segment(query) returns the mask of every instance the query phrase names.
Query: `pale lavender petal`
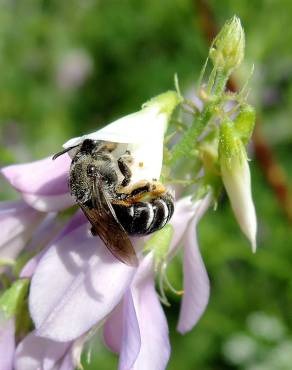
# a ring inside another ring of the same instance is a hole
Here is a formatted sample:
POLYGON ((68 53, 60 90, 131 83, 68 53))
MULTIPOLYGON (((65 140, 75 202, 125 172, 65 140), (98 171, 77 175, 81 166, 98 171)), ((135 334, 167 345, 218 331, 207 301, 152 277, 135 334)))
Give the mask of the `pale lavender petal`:
POLYGON ((187 228, 189 222, 195 213, 199 203, 192 202, 191 197, 185 197, 175 202, 175 208, 173 216, 170 222, 174 230, 174 234, 169 248, 168 257, 168 261, 176 254, 179 247, 180 247, 180 243, 182 239, 187 228))
POLYGON ((69 207, 75 204, 73 197, 68 193, 57 195, 38 195, 26 193, 22 193, 22 197, 25 201, 29 205, 39 211, 44 212, 53 212, 60 211, 69 207))
POLYGON ((178 325, 177 330, 182 333, 185 333, 193 328, 203 313, 208 303, 210 290, 208 275, 204 265, 199 249, 197 238, 197 233, 196 228, 199 221, 208 208, 210 203, 210 197, 208 196, 200 201, 200 204, 187 230, 184 241, 184 258, 183 262, 184 268, 184 295, 182 301, 178 325))
POLYGON ((119 368, 121 370, 147 370, 151 369, 160 370, 165 370, 170 354, 170 347, 167 322, 162 308, 155 290, 153 271, 153 256, 150 252, 144 259, 139 267, 136 275, 134 281, 131 286, 131 292, 135 310, 135 316, 132 310, 133 306, 129 306, 130 310, 124 310, 124 327, 127 327, 127 336, 123 335, 123 340, 119 368), (141 340, 141 348, 134 364, 132 363, 133 357, 123 354, 133 348, 134 355, 140 343, 141 340), (138 319, 139 332, 135 323, 135 317, 138 319))
POLYGON ((88 220, 82 211, 79 209, 71 218, 65 226, 61 231, 59 235, 57 236, 56 241, 61 239, 72 232, 76 229, 85 224, 89 224, 88 220))
POLYGON ((104 337, 104 341, 107 347, 112 351, 116 353, 119 353, 121 348, 123 331, 123 302, 119 303, 107 319, 104 325, 104 329, 103 333, 104 337))
POLYGON ((75 368, 75 366, 73 362, 72 355, 71 351, 69 351, 64 358, 60 365, 60 366, 54 368, 53 370, 74 370, 75 368))
POLYGON ((124 298, 123 307, 123 313, 122 344, 120 354, 119 366, 119 370, 130 370, 136 361, 138 357, 140 351, 141 345, 141 340, 140 331, 137 314, 136 310, 138 309, 137 305, 140 303, 134 301, 135 298, 137 299, 141 297, 133 298, 132 291, 128 290, 124 298))
MULTIPOLYGON (((81 210, 78 210, 76 213, 69 221, 56 237, 52 242, 56 242, 77 228, 86 223, 88 223, 88 221, 81 210)), ((39 262, 50 246, 52 244, 48 244, 44 249, 29 260, 25 265, 21 271, 20 276, 22 278, 31 278, 35 271, 39 262)))
POLYGON ((54 160, 50 157, 30 163, 20 164, 3 167, 0 171, 4 176, 16 190, 22 193, 28 193, 38 195, 60 195, 68 192, 68 177, 71 160, 67 153, 54 160))
POLYGON ((29 301, 30 311, 39 335, 58 341, 67 341, 77 338, 110 313, 119 302, 130 283, 136 269, 126 265, 116 260, 103 244, 98 237, 94 237, 90 234, 88 225, 83 225, 52 245, 42 258, 32 278, 29 301))
POLYGON ((26 246, 26 251, 30 252, 34 252, 41 249, 47 245, 60 231, 62 225, 57 219, 57 213, 52 212, 47 214, 46 214, 44 218, 35 230, 30 241, 26 246))
POLYGON ((0 202, 0 226, 1 230, 0 241, 0 259, 5 260, 14 260, 30 239, 33 232, 39 222, 43 219, 44 215, 28 206, 24 201, 17 201, 13 202, 0 202))
MULTIPOLYGON (((46 338, 39 337, 33 332, 24 338, 19 344, 16 350, 16 352, 14 364, 15 370, 44 370, 59 369, 59 365, 63 362, 64 357, 71 348, 72 342, 68 342, 62 343, 53 341, 46 338)), ((72 368, 64 368, 69 370, 73 370, 73 366, 72 368)))
POLYGON ((2 313, 0 315, 0 370, 13 370, 13 363, 15 347, 15 341, 14 336, 15 328, 14 317, 7 320, 4 317, 2 313))
POLYGON ((25 264, 20 273, 20 278, 31 278, 35 271, 37 267, 39 261, 42 255, 42 251, 35 256, 33 257, 25 264))

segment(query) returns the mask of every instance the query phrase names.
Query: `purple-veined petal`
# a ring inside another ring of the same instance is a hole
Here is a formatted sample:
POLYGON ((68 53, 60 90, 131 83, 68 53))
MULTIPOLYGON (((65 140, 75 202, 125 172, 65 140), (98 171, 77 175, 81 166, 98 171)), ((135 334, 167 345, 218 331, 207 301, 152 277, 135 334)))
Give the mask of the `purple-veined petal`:
POLYGON ((13 363, 15 347, 15 341, 14 337, 15 327, 14 318, 9 318, 11 319, 6 320, 2 312, 0 314, 0 370, 13 370, 13 363))
POLYGON ((116 353, 119 353, 121 348, 123 331, 123 302, 120 302, 115 308, 107 319, 104 325, 104 340, 107 347, 112 351, 116 353))
POLYGON ((65 154, 52 161, 52 157, 48 157, 44 159, 29 163, 13 165, 1 168, 1 172, 4 176, 16 190, 22 193, 26 193, 38 195, 60 195, 68 192, 68 186, 67 182, 71 160, 67 154, 65 154))
POLYGON ((12 202, 0 202, 0 225, 1 229, 0 242, 0 260, 13 261, 28 242, 34 230, 38 224, 43 219, 44 215, 30 207, 23 201, 16 201, 12 202))
POLYGON ((187 229, 184 241, 184 257, 183 261, 184 277, 184 294, 182 300, 178 326, 177 328, 180 333, 185 333, 193 328, 203 313, 208 303, 210 290, 208 274, 207 274, 199 249, 196 228, 199 221, 208 208, 210 203, 210 197, 206 196, 203 200, 198 201, 198 206, 195 214, 187 229))
POLYGON ((154 265, 153 254, 149 253, 142 261, 138 269, 128 294, 131 293, 132 299, 129 295, 124 298, 128 300, 128 305, 124 305, 124 314, 123 337, 121 352, 120 357, 119 370, 147 370, 151 369, 160 370, 165 370, 170 354, 170 345, 168 335, 168 328, 166 319, 155 290, 153 272, 154 265), (141 346, 138 355, 133 364, 133 359, 139 345, 141 346), (129 355, 132 350, 132 356, 129 355), (134 307, 135 313, 133 311, 134 307))
MULTIPOLYGON (((54 238, 53 242, 55 242, 61 239, 74 230, 84 224, 88 222, 87 218, 86 218, 81 210, 78 210, 76 213, 69 221, 55 238, 54 238)), ((33 257, 26 263, 21 271, 20 276, 22 278, 31 278, 36 269, 39 262, 50 246, 52 244, 48 244, 44 249, 33 257)), ((46 233, 49 230, 45 230, 46 233)), ((32 242, 34 241, 33 239, 32 242)))
POLYGON ((42 258, 32 278, 29 302, 30 312, 36 327, 38 335, 59 341, 68 341, 76 338, 83 334, 112 311, 119 302, 130 283, 136 269, 120 262, 108 251, 98 237, 93 237, 90 233, 87 225, 83 225, 52 245, 42 258))
MULTIPOLYGON (((16 352, 14 364, 15 370, 53 370, 59 370, 62 363, 65 359, 68 352, 70 353, 72 342, 68 342, 62 343, 53 341, 49 339, 45 338, 38 337, 33 331, 23 339, 19 344, 16 350, 16 352)), ((69 370, 73 370, 75 368, 73 367, 64 367, 63 369, 69 370)))

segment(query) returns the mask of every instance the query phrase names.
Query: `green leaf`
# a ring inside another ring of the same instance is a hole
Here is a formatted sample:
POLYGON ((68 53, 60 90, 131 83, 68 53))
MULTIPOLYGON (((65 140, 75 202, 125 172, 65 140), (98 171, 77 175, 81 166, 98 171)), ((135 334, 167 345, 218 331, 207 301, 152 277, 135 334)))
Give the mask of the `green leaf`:
POLYGON ((29 280, 27 279, 21 279, 16 281, 12 284, 10 288, 5 291, 0 298, 0 308, 4 313, 5 317, 8 319, 13 316, 17 315, 19 309, 21 309, 23 301, 27 293, 29 284, 29 280))

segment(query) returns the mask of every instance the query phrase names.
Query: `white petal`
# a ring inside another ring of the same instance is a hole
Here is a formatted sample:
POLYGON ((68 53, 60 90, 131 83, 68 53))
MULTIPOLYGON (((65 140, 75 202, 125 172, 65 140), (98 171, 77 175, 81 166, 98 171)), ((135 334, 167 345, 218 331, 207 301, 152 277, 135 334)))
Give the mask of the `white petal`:
POLYGON ((170 91, 160 95, 146 103, 144 107, 141 111, 123 117, 113 122, 94 133, 71 139, 62 146, 68 148, 81 144, 85 139, 97 140, 101 140, 123 144, 118 147, 118 150, 113 153, 117 158, 127 150, 129 150, 134 160, 129 166, 132 173, 132 177, 131 182, 134 183, 143 180, 159 179, 162 167, 163 151, 163 141, 169 118, 173 110, 179 101, 176 93, 170 91))
POLYGON ((62 147, 67 148, 80 144, 84 139, 101 140, 120 143, 137 143, 152 142, 153 137, 159 137, 163 136, 166 129, 168 120, 173 110, 180 101, 176 93, 172 91, 169 91, 155 97, 143 105, 142 110, 119 119, 111 123, 99 130, 93 133, 72 139, 65 143, 62 147))
POLYGON ((157 129, 159 134, 162 130, 162 133, 166 129, 167 117, 164 113, 160 113, 159 107, 155 107, 153 108, 147 108, 138 112, 125 116, 109 124, 96 132, 71 139, 62 146, 66 148, 80 144, 86 139, 97 140, 101 140, 120 143, 139 143, 151 138, 157 129))

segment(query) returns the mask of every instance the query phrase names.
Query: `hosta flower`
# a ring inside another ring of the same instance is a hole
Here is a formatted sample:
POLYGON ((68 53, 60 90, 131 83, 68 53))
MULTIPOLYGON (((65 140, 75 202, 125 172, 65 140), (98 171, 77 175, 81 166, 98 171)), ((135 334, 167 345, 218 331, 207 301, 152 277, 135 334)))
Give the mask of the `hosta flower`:
MULTIPOLYGON (((61 369, 70 369, 77 364, 72 359, 73 348, 79 340, 108 317, 108 323, 120 306, 125 311, 120 341, 120 369, 125 369, 132 364, 135 369, 152 368, 165 368, 170 352, 167 324, 154 285, 155 274, 160 271, 163 283, 167 264, 176 253, 181 243, 185 244, 185 249, 187 256, 185 266, 185 293, 180 320, 179 329, 184 332, 192 327, 204 310, 208 300, 208 279, 198 250, 195 232, 195 225, 198 220, 199 203, 193 204, 189 197, 176 202, 175 213, 171 222, 174 231, 170 245, 162 255, 163 269, 157 271, 156 254, 152 251, 142 258, 143 242, 150 238, 132 238, 132 242, 140 258, 140 265, 138 269, 120 262, 110 253, 98 237, 91 236, 89 229, 88 222, 82 212, 78 211, 59 234, 47 232, 53 229, 52 224, 46 218, 40 229, 49 246, 42 245, 44 249, 30 259, 23 269, 20 276, 31 278, 29 298, 29 310, 35 326, 35 331, 29 334, 18 345, 15 358, 15 370, 23 370, 49 366, 61 369), (147 326, 144 320, 147 315, 152 324, 147 326), (184 239, 183 235, 187 230, 187 235, 195 234, 184 239), (133 332, 132 324, 137 326, 133 332), (193 280, 195 288, 191 287, 193 280), (189 269, 195 268, 194 273, 189 269)), ((159 179, 162 167, 163 141, 169 117, 179 100, 175 93, 170 92, 153 99, 144 105, 141 111, 118 120, 98 131, 80 138, 72 139, 64 145, 65 149, 76 146, 86 138, 117 142, 121 151, 130 150, 134 159, 131 165, 132 176, 131 181, 159 179)), ((50 157, 30 164, 14 165, 2 168, 1 172, 16 190, 20 192, 23 200, 15 205, 31 213, 36 219, 45 217, 45 212, 60 211, 74 203, 69 193, 67 182, 71 159, 65 154, 53 161, 50 157)), ((29 238, 22 238, 24 244, 29 245, 29 250, 34 250, 34 244, 45 244, 36 236, 28 243, 29 238)), ((26 216, 22 231, 26 231, 33 226, 32 218, 26 216)), ((14 318, 11 319, 8 333, 12 333, 14 318)), ((1 207, 7 209, 7 204, 1 207)), ((51 214, 52 220, 56 216, 51 214)))
MULTIPOLYGON (((137 270, 118 261, 111 255, 101 242, 87 232, 88 226, 86 222, 82 226, 67 227, 68 233, 54 243, 42 257, 32 278, 30 294, 30 311, 36 327, 36 335, 55 341, 68 342, 80 337, 110 315, 105 327, 106 342, 112 348, 120 351, 120 369, 128 369, 135 365, 134 369, 145 369, 149 368, 164 369, 169 356, 169 349, 167 324, 154 287, 154 253, 150 252, 141 262, 137 270), (122 321, 122 330, 117 329, 122 321), (111 343, 118 341, 120 345, 111 343), (121 315, 117 320, 115 315, 121 315)), ((178 327, 180 331, 185 332, 191 329, 203 312, 208 301, 209 289, 208 278, 198 249, 195 231, 196 224, 208 204, 208 200, 201 201, 196 204, 192 203, 188 197, 179 201, 171 223, 175 231, 169 249, 169 255, 173 255, 182 243, 185 248, 185 293, 178 327)), ((134 241, 140 244, 141 240, 134 241)))

